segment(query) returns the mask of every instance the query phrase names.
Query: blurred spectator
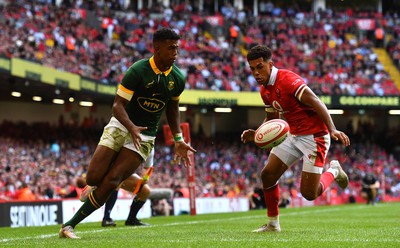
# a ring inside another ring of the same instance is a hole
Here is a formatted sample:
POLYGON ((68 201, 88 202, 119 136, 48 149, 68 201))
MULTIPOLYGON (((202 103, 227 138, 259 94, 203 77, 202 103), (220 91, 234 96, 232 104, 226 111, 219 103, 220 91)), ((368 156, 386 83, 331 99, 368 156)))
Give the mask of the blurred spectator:
POLYGON ((153 217, 154 216, 169 216, 174 213, 171 212, 173 208, 172 207, 172 206, 168 200, 164 198, 165 199, 156 200, 152 200, 153 217))
POLYGON ((34 194, 31 189, 30 189, 26 183, 22 183, 22 184, 18 190, 17 189, 16 196, 16 200, 25 201, 31 201, 36 200, 36 198, 34 194))
POLYGON ((280 208, 288 208, 286 207, 290 206, 290 193, 287 191, 283 191, 285 192, 282 192, 280 200, 278 206, 280 208))
POLYGON ((375 175, 371 173, 366 173, 365 177, 362 180, 361 187, 362 185, 361 195, 366 201, 367 199, 367 204, 370 204, 375 205, 377 201, 377 196, 380 185, 379 181, 375 175))
POLYGON ((375 46, 379 48, 383 48, 384 47, 385 33, 384 29, 383 27, 379 25, 375 30, 375 46))
POLYGON ((256 187, 254 189, 248 196, 249 201, 250 205, 250 209, 265 209, 266 207, 264 198, 264 194, 262 188, 256 187))
POLYGON ((62 198, 79 198, 83 190, 83 189, 86 185, 86 180, 82 177, 77 177, 75 181, 75 185, 70 185, 68 191, 66 191, 66 194, 62 195, 62 198))

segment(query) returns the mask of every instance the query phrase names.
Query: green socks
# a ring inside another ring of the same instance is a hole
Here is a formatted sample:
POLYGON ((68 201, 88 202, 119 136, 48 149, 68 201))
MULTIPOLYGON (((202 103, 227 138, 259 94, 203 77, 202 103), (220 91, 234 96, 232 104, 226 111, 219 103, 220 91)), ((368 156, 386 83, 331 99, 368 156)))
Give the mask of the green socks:
POLYGON ((95 196, 95 191, 91 192, 88 197, 84 203, 81 207, 70 220, 65 223, 64 226, 72 226, 73 228, 93 212, 102 206, 105 203, 99 204, 95 196))

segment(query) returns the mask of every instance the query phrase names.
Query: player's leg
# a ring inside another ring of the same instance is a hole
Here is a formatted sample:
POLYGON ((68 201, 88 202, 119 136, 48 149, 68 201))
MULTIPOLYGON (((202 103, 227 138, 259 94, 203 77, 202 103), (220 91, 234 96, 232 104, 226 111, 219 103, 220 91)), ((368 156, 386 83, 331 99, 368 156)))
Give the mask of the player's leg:
POLYGON ((121 149, 129 136, 124 130, 123 127, 119 128, 115 126, 115 120, 111 119, 109 124, 105 126, 104 130, 97 147, 90 162, 88 169, 86 181, 87 181, 87 185, 82 192, 80 198, 81 201, 84 202, 89 194, 100 184, 107 173, 110 169, 118 153, 121 149))
MULTIPOLYGON (((141 187, 132 202, 129 214, 125 223, 125 225, 132 225, 136 226, 147 225, 149 224, 144 223, 137 219, 137 214, 139 211, 143 206, 147 200, 150 194, 150 187, 145 183, 140 186, 141 187)), ((133 191, 136 187, 137 184, 141 178, 136 174, 133 174, 129 179, 124 181, 124 185, 121 187, 128 187, 133 191)))
MULTIPOLYGON (((149 175, 141 178, 138 174, 133 174, 121 183, 120 187, 130 192, 134 192, 136 189, 140 180, 141 179, 142 179, 142 183, 147 183, 148 178, 149 180, 149 175)), ((142 166, 146 169, 150 169, 150 167, 153 167, 154 162, 154 158, 155 148, 153 147, 150 153, 144 163, 144 166, 142 166)), ((140 191, 139 189, 138 193, 140 191)))
POLYGON ((94 191, 97 196, 97 200, 104 204, 108 198, 111 193, 120 185, 120 183, 132 175, 143 161, 143 157, 136 152, 131 150, 124 147, 119 153, 112 168, 106 175, 103 180, 100 184, 98 188, 94 191))
POLYGON ((340 187, 343 188, 347 187, 348 182, 348 178, 342 169, 338 161, 333 159, 330 163, 330 167, 327 171, 323 172, 326 157, 330 144, 330 137, 328 133, 326 135, 315 137, 311 135, 303 136, 299 137, 298 147, 304 153, 303 162, 303 169, 301 179, 301 190, 302 196, 308 200, 314 200, 319 196, 336 180, 340 187))
MULTIPOLYGON (((129 179, 124 181, 124 184, 126 181, 126 186, 131 188, 133 192, 137 188, 135 187, 140 187, 137 194, 133 200, 128 217, 124 225, 146 226, 150 224, 144 223, 137 219, 137 214, 143 206, 147 200, 150 194, 150 188, 147 183, 150 175, 146 176, 139 177, 137 174, 133 174, 129 179), (138 185, 138 184, 141 179, 143 181, 138 185)), ((154 162, 154 155, 155 151, 154 146, 149 155, 145 161, 144 166, 145 169, 148 169, 153 166, 154 162)))
POLYGON ((292 165, 296 161, 302 156, 302 153, 294 146, 293 141, 293 136, 289 134, 285 141, 278 146, 273 148, 270 153, 267 163, 261 172, 261 176, 263 187, 264 198, 267 208, 268 223, 253 231, 254 232, 280 232, 281 230, 279 220, 279 209, 280 191, 278 181, 284 172, 288 169, 288 165, 292 165))
POLYGON ((104 213, 101 226, 106 227, 112 226, 115 228, 116 224, 111 217, 111 212, 115 204, 118 197, 119 188, 122 188, 130 192, 134 191, 135 185, 136 185, 132 175, 123 181, 120 185, 120 187, 115 190, 106 201, 104 209, 104 213))
MULTIPOLYGON (((59 235, 61 237, 66 237, 66 231, 71 228, 73 233, 73 228, 79 223, 93 212, 102 206, 106 202, 108 198, 111 194, 117 188, 121 182, 127 178, 136 170, 143 160, 143 158, 137 153, 133 151, 123 147, 119 153, 116 159, 112 169, 108 171, 103 180, 97 188, 89 194, 88 198, 77 212, 72 218, 72 219, 63 224, 62 228, 59 235)), ((68 238, 74 238, 68 236, 68 238)))
POLYGON ((100 145, 98 145, 93 155, 89 165, 86 180, 87 184, 93 186, 99 186, 105 176, 108 172, 112 165, 112 163, 115 159, 117 155, 117 151, 114 150, 106 146, 100 145))
POLYGON ((98 186, 110 169, 111 165, 125 141, 125 139, 122 130, 114 127, 107 125, 104 130, 99 143, 92 157, 88 170, 86 180, 87 184, 80 196, 80 200, 84 203, 78 211, 72 218, 72 219, 63 224, 59 232, 59 238, 80 238, 75 235, 74 227, 95 210, 101 206, 93 198, 89 201, 88 198, 92 193, 94 189, 98 186))
POLYGON ((110 216, 111 214, 111 212, 115 204, 118 197, 118 190, 115 190, 110 196, 107 200, 105 204, 104 213, 102 223, 101 225, 104 227, 108 227, 110 226, 115 227, 116 225, 116 224, 110 216))
POLYGON ((279 207, 278 207, 280 196, 280 191, 278 181, 282 174, 287 170, 288 166, 283 163, 274 153, 270 153, 267 163, 261 172, 261 176, 263 187, 264 197, 267 208, 268 223, 253 231, 254 232, 280 232, 279 215, 279 207))
MULTIPOLYGON (((149 225, 142 222, 136 218, 138 212, 145 203, 148 198, 150 194, 150 188, 148 185, 144 185, 147 182, 142 181, 143 184, 138 185, 138 181, 142 179, 138 174, 133 174, 122 182, 119 186, 119 188, 122 188, 127 191, 131 192, 135 191, 139 185, 140 189, 138 192, 131 205, 129 216, 125 224, 128 225, 149 225)), ((116 223, 111 219, 110 214, 114 206, 118 196, 118 190, 114 191, 105 204, 105 209, 102 224, 103 227, 110 226, 116 226, 116 223)), ((154 147, 146 160, 144 164, 144 168, 148 168, 153 165, 154 157, 154 147)))
POLYGON ((87 199, 88 195, 99 185, 111 167, 113 161, 117 155, 117 152, 110 148, 102 145, 98 145, 90 162, 88 169, 86 180, 87 184, 80 195, 80 199, 83 203, 87 199))
POLYGON ((310 201, 315 199, 325 191, 334 180, 334 175, 332 171, 327 171, 323 173, 323 168, 325 164, 325 160, 330 144, 330 138, 329 134, 318 137, 311 135, 302 136, 298 137, 298 143, 297 145, 304 155, 303 158, 303 170, 302 168, 300 191, 304 198, 310 201))
POLYGON ((254 230, 254 232, 280 232, 279 215, 279 206, 280 194, 278 181, 282 174, 287 170, 289 166, 293 164, 300 159, 303 155, 301 151, 295 146, 297 141, 296 137, 289 134, 283 143, 278 146, 273 148, 270 153, 267 164, 266 164, 261 173, 261 177, 263 185, 264 197, 267 208, 268 223, 262 226, 258 229, 254 230))
POLYGON ((121 183, 120 188, 121 188, 129 192, 133 192, 135 189, 138 181, 137 176, 140 180, 140 177, 136 174, 132 174, 131 176, 126 179, 121 183))
POLYGON ((320 195, 321 195, 324 190, 325 186, 322 186, 323 182, 328 185, 332 182, 334 178, 332 174, 328 173, 327 175, 325 172, 325 176, 329 176, 322 180, 320 180, 325 178, 321 178, 321 174, 303 171, 301 175, 301 182, 300 191, 303 197, 308 200, 311 201, 315 199, 320 195))

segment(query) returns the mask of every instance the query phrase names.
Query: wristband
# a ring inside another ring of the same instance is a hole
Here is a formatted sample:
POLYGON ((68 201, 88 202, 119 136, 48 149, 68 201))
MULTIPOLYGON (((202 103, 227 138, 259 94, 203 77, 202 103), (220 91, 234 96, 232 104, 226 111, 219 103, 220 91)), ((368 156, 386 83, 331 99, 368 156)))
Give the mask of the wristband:
POLYGON ((182 133, 175 133, 173 139, 174 137, 174 142, 183 142, 184 141, 182 133))

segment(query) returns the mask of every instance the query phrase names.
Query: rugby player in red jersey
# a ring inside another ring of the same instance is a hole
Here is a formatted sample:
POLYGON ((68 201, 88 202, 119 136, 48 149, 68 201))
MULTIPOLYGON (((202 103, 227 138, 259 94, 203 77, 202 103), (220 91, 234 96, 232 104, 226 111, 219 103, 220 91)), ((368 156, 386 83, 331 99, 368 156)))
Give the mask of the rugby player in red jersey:
MULTIPOLYGON (((253 232, 280 232, 279 215, 278 205, 280 196, 278 180, 287 169, 301 159, 303 160, 300 191, 303 197, 309 200, 314 200, 324 192, 334 180, 343 190, 348 184, 348 178, 337 160, 331 160, 329 168, 323 173, 323 169, 332 138, 346 146, 350 145, 350 140, 346 134, 337 130, 325 105, 306 84, 300 76, 289 70, 279 69, 273 65, 272 52, 267 46, 257 45, 249 50, 247 58, 252 74, 260 86, 261 97, 265 105, 266 111, 265 121, 283 116, 289 124, 290 132, 284 142, 272 149, 267 162, 261 172, 261 176, 267 210, 268 222, 253 232)), ((245 143, 254 141, 254 130, 248 129, 242 132, 241 139, 245 143)))

